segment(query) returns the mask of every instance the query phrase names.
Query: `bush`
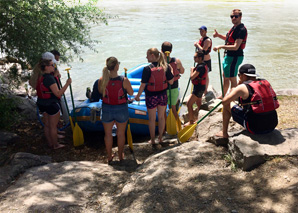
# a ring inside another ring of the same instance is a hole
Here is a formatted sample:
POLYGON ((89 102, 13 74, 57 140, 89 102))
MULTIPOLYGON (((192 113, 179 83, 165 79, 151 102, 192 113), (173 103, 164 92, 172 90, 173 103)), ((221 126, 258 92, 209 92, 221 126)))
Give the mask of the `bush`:
POLYGON ((14 123, 18 121, 21 117, 18 112, 17 109, 18 101, 16 98, 10 97, 4 94, 0 94, 0 129, 4 129, 9 130, 14 123))

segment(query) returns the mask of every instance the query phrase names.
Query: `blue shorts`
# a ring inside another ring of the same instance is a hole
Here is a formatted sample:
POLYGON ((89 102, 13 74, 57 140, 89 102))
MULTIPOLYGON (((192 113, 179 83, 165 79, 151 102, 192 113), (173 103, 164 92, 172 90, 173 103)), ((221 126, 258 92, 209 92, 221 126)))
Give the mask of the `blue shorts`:
POLYGON ((235 77, 237 76, 238 72, 239 65, 243 62, 243 56, 225 56, 224 58, 223 65, 223 69, 224 75, 226 78, 235 77))
POLYGON ((45 112, 46 113, 50 115, 54 115, 58 113, 59 111, 60 113, 61 106, 60 108, 60 104, 56 102, 52 102, 51 104, 47 105, 45 105, 37 104, 38 107, 40 112, 43 113, 45 112))
POLYGON ((113 121, 115 121, 119 123, 123 123, 128 121, 129 117, 128 106, 128 104, 115 105, 111 105, 103 103, 102 106, 102 116, 101 121, 104 123, 109 123, 113 121))

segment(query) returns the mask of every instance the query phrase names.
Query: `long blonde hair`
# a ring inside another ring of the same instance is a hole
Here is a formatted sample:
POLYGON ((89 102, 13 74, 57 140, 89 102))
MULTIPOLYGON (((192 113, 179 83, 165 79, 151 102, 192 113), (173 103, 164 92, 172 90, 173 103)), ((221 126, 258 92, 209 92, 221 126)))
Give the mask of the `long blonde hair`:
POLYGON ((115 66, 119 63, 118 62, 117 58, 114 57, 110 57, 106 59, 106 65, 103 69, 102 73, 102 77, 100 89, 100 93, 101 93, 104 98, 105 96, 105 90, 110 78, 110 71, 114 70, 115 66))
POLYGON ((164 57, 164 54, 161 52, 156 48, 151 48, 146 51, 150 54, 153 54, 158 60, 158 67, 162 67, 166 73, 167 67, 168 66, 166 61, 164 57))

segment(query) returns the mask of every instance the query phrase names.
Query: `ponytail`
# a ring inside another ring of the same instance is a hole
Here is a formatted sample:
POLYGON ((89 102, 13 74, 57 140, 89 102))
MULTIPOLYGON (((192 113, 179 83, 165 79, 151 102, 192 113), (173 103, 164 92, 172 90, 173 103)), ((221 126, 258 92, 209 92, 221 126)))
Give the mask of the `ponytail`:
POLYGON ((109 81, 110 72, 107 67, 104 67, 102 73, 102 80, 100 88, 100 93, 101 93, 104 98, 105 96, 105 90, 107 85, 109 81))
POLYGON ((166 59, 165 61, 164 53, 160 52, 159 53, 158 63, 158 67, 161 66, 164 70, 166 73, 168 65, 166 59))

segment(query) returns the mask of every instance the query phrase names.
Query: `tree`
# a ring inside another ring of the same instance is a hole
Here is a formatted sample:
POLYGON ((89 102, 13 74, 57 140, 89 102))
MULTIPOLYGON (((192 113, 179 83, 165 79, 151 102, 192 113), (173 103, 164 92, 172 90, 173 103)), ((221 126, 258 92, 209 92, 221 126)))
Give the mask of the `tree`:
POLYGON ((107 25, 107 19, 112 18, 96 6, 98 0, 89 0, 85 5, 79 0, 0 0, 0 44, 1 52, 8 56, 15 57, 24 63, 26 62, 32 65, 36 64, 40 58, 42 53, 54 49, 58 49, 63 56, 67 54, 67 58, 61 58, 65 61, 70 61, 74 56, 78 56, 81 60, 82 47, 84 46, 96 51, 93 47, 94 43, 99 41, 91 39, 90 34, 91 24, 103 23, 107 25))

